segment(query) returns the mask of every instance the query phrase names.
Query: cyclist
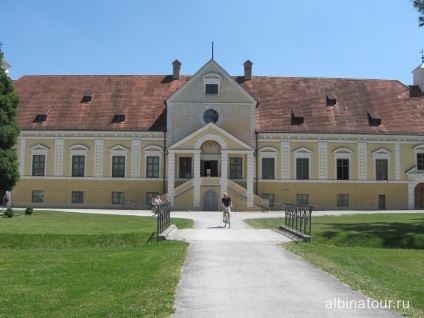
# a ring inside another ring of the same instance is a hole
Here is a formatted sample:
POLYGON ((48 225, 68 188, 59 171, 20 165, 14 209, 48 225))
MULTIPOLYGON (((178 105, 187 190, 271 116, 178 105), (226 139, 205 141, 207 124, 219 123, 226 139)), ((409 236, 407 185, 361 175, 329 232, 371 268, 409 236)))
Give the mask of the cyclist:
POLYGON ((223 196, 222 200, 223 216, 223 221, 225 224, 225 218, 227 214, 230 214, 232 206, 232 202, 231 198, 226 194, 228 193, 224 193, 223 196))

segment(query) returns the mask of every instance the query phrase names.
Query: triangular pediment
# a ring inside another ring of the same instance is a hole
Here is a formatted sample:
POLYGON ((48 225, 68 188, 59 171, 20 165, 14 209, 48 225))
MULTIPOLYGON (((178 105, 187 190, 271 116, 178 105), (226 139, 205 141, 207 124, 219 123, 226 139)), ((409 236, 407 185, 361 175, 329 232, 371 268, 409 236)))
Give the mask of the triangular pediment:
POLYGON ((197 72, 179 89, 166 100, 166 104, 173 103, 184 103, 188 102, 193 104, 197 103, 216 102, 224 100, 227 102, 255 104, 257 103, 255 99, 237 83, 235 79, 228 74, 215 60, 211 59, 197 72), (210 93, 206 90, 206 85, 214 85, 217 90, 210 93))
POLYGON ((168 150, 172 151, 181 150, 200 150, 203 143, 207 141, 213 141, 217 142, 220 146, 222 150, 244 151, 250 152, 255 150, 250 146, 223 129, 211 122, 197 130, 192 133, 169 147, 168 150))

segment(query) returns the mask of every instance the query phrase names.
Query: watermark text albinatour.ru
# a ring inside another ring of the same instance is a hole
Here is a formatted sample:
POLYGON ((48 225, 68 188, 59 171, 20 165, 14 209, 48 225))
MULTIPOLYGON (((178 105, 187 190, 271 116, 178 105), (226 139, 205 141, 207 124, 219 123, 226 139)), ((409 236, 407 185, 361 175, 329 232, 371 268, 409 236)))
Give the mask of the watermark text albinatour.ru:
POLYGON ((369 298, 363 299, 354 299, 335 297, 333 299, 325 301, 325 308, 328 309, 409 309, 410 307, 409 300, 377 300, 369 298))

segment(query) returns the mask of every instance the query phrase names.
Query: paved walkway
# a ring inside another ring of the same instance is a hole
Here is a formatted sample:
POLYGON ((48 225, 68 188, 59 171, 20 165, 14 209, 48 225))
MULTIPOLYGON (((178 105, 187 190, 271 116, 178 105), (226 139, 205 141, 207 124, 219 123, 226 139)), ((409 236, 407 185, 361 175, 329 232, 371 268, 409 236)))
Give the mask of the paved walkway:
MULTIPOLYGON (((175 304, 176 311, 172 318, 203 318, 222 317, 226 318, 299 317, 371 318, 386 317, 404 317, 385 308, 384 299, 382 304, 359 293, 354 291, 327 273, 315 268, 296 256, 283 249, 280 244, 290 239, 272 230, 256 230, 251 228, 243 221, 247 218, 283 217, 283 212, 252 213, 236 212, 232 214, 231 229, 223 228, 221 212, 182 212, 172 211, 172 217, 192 218, 195 222, 194 229, 177 230, 174 239, 190 242, 188 256, 182 271, 175 304)), ((71 212, 151 216, 150 211, 62 209, 71 212)), ((375 211, 343 211, 314 211, 314 215, 332 215, 358 213, 380 213, 375 211)), ((423 211, 384 211, 384 213, 417 213, 423 211)))
POLYGON ((244 218, 283 216, 283 213, 232 213, 231 229, 223 228, 221 213, 213 212, 172 212, 173 217, 191 218, 195 220, 195 229, 178 230, 175 239, 191 242, 188 255, 177 291, 176 304, 176 311, 172 318, 247 317, 345 317, 403 317, 385 308, 374 300, 354 291, 327 273, 313 267, 298 257, 281 248, 280 243, 290 241, 286 237, 272 230, 253 230, 244 222, 244 218))

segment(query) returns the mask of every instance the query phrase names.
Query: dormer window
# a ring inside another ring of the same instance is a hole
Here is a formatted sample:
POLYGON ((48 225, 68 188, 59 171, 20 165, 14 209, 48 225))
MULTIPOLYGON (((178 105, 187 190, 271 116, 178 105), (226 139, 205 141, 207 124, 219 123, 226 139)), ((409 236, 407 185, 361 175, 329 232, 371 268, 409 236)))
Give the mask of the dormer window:
POLYGON ((91 95, 84 95, 81 100, 80 103, 84 103, 88 104, 86 103, 91 103, 92 97, 91 95))
POLYGON ((206 74, 203 78, 204 90, 204 94, 207 95, 219 95, 220 93, 221 76, 217 74, 213 73, 208 73, 210 74, 206 74))
POLYGON ((382 122, 381 119, 381 117, 377 111, 374 111, 368 110, 368 114, 369 124, 371 126, 380 126, 382 122))
POLYGON ((125 122, 126 116, 125 112, 116 112, 113 118, 112 123, 120 123, 125 122))
POLYGON ((34 120, 34 122, 39 123, 43 122, 47 120, 47 114, 40 114, 36 115, 36 116, 34 120))
POLYGON ((337 100, 334 94, 330 93, 327 93, 326 96, 326 105, 329 106, 336 106, 337 102, 337 100))

